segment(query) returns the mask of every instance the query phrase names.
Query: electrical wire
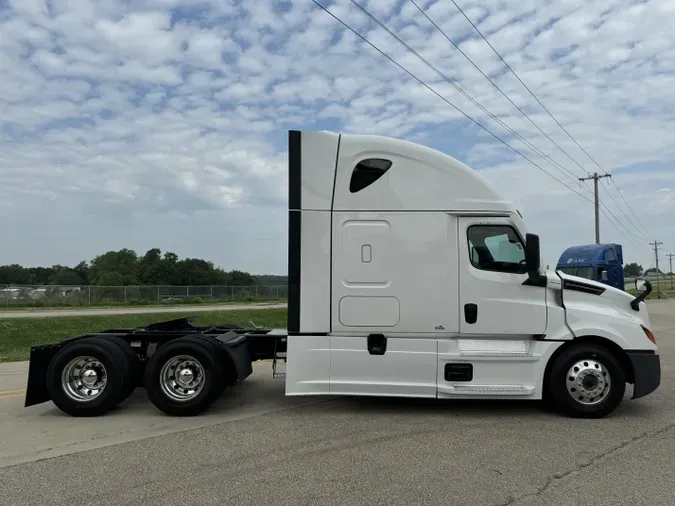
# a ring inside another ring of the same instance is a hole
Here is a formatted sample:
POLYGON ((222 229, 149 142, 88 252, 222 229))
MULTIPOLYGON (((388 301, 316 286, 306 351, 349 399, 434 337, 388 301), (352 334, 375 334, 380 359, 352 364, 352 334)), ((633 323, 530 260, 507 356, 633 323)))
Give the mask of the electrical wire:
MULTIPOLYGON (((465 13, 455 0, 451 0, 458 10, 471 25, 474 29, 500 59, 508 69, 555 122, 598 168, 606 174, 610 174, 576 141, 576 140, 544 105, 529 87, 527 86, 482 33, 473 22, 465 13)), ((615 184, 614 186, 630 211, 645 232, 649 235, 649 232, 640 221, 618 187, 615 184)))
MULTIPOLYGON (((649 238, 646 234, 636 227, 634 223, 628 219, 627 215, 619 205, 609 191, 608 186, 604 184, 604 181, 601 181, 601 184, 605 190, 607 195, 615 204, 619 210, 621 210, 628 220, 628 222, 634 227, 638 234, 641 234, 641 238, 634 233, 627 227, 625 228, 628 230, 636 237, 637 237, 641 240, 649 242, 649 238)), ((608 210, 607 206, 603 204, 602 205, 608 210)))
POLYGON ((315 4, 366 43, 381 54, 438 97, 500 142, 533 165, 588 202, 594 204, 594 202, 572 188, 515 148, 495 134, 486 127, 453 104, 450 101, 412 73, 383 51, 376 46, 365 37, 359 33, 349 25, 334 14, 317 0, 310 0, 315 4))
MULTIPOLYGON (((502 139, 486 127, 456 106, 426 83, 420 79, 375 45, 345 22, 331 12, 331 11, 316 0, 311 1, 346 28, 405 72, 411 77, 460 113, 507 147, 539 169, 560 183, 568 189, 588 202, 594 204, 594 202, 575 190, 547 171, 542 167, 502 139)), ((606 218, 628 242, 637 247, 633 241, 623 233, 613 220, 601 208, 601 211, 606 218)))
MULTIPOLYGON (((543 158, 547 159, 560 173, 564 172, 576 182, 578 179, 577 175, 573 173, 535 146, 529 141, 523 137, 488 110, 443 73, 394 33, 389 28, 355 0, 349 0, 358 8, 385 30, 408 50, 412 53, 426 65, 468 99, 475 105, 497 122, 505 129, 520 140, 543 158)), ((587 190, 585 186, 580 187, 587 190)))
POLYGON ((576 160, 570 155, 537 124, 535 121, 516 104, 511 99, 475 62, 467 55, 462 50, 447 34, 437 23, 433 21, 427 13, 413 0, 409 0, 417 9, 459 52, 467 60, 506 98, 518 111, 550 141, 566 156, 581 169, 584 173, 588 171, 576 160))

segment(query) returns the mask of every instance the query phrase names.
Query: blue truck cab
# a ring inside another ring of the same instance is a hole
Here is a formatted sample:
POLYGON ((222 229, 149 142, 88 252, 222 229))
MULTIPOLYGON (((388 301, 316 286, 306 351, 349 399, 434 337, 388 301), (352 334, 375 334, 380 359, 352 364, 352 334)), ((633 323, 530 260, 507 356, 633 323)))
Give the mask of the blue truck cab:
POLYGON ((613 243, 606 244, 594 244, 574 246, 567 248, 560 257, 556 269, 569 274, 601 282, 625 291, 625 284, 623 270, 623 264, 622 245, 613 243))

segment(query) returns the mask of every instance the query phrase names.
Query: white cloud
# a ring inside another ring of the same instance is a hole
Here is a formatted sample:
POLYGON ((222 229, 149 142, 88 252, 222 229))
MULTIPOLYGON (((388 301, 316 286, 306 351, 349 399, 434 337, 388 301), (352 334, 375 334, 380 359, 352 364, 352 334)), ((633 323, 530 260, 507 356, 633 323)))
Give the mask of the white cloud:
MULTIPOLYGON (((12 1, 0 11, 0 65, 4 81, 0 102, 0 235, 14 239, 0 251, 0 264, 15 262, 27 264, 75 263, 111 248, 132 247, 139 251, 155 246, 187 256, 203 256, 225 267, 281 273, 286 269, 286 129, 329 129, 396 136, 427 143, 476 167, 523 210, 531 229, 540 233, 549 264, 567 245, 593 241, 593 206, 500 144, 307 0, 277 1, 150 0, 100 3, 87 0, 12 1)), ((626 260, 651 265, 648 241, 656 238, 675 250, 674 183, 675 39, 666 35, 675 18, 672 2, 636 4, 630 0, 613 0, 592 4, 579 0, 505 0, 497 4, 463 0, 460 6, 567 130, 614 178, 602 186, 601 200, 619 220, 635 221, 623 197, 649 231, 649 237, 622 236, 602 215, 601 239, 622 242, 626 260)), ((583 171, 527 120, 448 42, 409 1, 361 2, 425 58, 493 113, 575 175, 571 178, 517 140, 381 29, 348 0, 322 0, 324 5, 452 102, 572 188, 591 199, 591 184, 576 179, 599 169, 533 99, 451 3, 434 0, 415 0, 441 28, 556 142, 583 167, 583 171)), ((645 236, 636 223, 632 234, 645 236)))

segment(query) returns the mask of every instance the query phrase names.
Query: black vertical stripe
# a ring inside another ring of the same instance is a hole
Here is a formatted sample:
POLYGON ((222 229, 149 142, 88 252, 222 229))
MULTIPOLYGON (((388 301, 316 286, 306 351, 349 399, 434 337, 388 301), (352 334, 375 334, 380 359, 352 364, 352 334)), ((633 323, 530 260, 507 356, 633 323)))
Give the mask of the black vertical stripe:
POLYGON ((338 140, 335 161, 332 193, 331 197, 330 214, 330 227, 329 234, 330 242, 329 267, 330 271, 329 282, 329 332, 333 332, 332 325, 333 293, 333 251, 334 247, 333 243, 334 223, 334 205, 336 186, 338 165, 341 139, 341 135, 339 135, 338 140))
POLYGON ((300 332, 300 307, 301 283, 301 210, 302 174, 301 147, 301 131, 289 131, 288 161, 289 179, 288 243, 288 304, 287 308, 288 332, 300 332))
POLYGON ((289 166, 289 210, 298 210, 302 209, 301 203, 302 183, 301 150, 301 131, 289 131, 289 150, 288 154, 289 158, 288 162, 289 166))

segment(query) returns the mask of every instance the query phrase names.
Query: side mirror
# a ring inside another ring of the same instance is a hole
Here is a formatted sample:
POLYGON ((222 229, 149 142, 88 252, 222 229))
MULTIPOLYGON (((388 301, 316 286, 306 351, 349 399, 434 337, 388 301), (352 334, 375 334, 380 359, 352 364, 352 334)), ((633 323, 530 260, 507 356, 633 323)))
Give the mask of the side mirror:
POLYGON ((526 269, 527 267, 528 278, 524 284, 543 287, 546 286, 546 276, 540 273, 540 264, 541 260, 540 255, 540 248, 538 235, 526 233, 525 257, 526 269))
POLYGON ((528 273, 537 272, 538 274, 540 267, 540 248, 538 235, 528 233, 526 234, 525 257, 528 273))
POLYGON ((635 281, 635 289, 639 292, 645 292, 647 289, 647 280, 646 280, 642 278, 636 278, 635 281))
POLYGON ((644 301, 647 297, 652 291, 652 287, 651 283, 647 280, 643 278, 635 278, 635 289, 641 293, 631 301, 631 308, 636 311, 639 311, 639 304, 644 301))

